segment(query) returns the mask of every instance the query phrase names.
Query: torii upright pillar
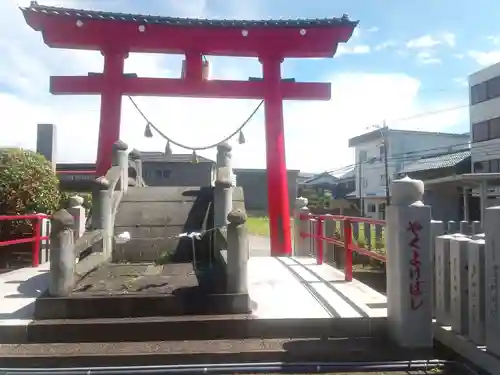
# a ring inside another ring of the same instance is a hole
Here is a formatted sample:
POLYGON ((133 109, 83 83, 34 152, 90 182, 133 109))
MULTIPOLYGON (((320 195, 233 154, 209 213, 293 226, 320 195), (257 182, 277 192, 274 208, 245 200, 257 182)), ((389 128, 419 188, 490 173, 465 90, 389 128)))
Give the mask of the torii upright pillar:
POLYGON ((283 118, 283 97, 281 87, 281 64, 284 59, 277 57, 263 57, 259 59, 263 67, 263 80, 265 84, 265 92, 264 96, 265 104, 266 161, 267 165, 268 209, 270 229, 271 249, 271 255, 276 256, 290 255, 292 251, 288 186, 288 180, 286 164, 285 141, 283 118))

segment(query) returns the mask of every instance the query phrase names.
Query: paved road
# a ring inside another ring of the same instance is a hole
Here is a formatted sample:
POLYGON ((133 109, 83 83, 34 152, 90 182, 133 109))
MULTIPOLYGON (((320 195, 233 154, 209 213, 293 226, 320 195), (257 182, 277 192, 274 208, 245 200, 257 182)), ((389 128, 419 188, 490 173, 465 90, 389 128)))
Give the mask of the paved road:
POLYGON ((250 256, 254 257, 269 256, 270 256, 270 241, 269 237, 265 236, 250 235, 250 256))

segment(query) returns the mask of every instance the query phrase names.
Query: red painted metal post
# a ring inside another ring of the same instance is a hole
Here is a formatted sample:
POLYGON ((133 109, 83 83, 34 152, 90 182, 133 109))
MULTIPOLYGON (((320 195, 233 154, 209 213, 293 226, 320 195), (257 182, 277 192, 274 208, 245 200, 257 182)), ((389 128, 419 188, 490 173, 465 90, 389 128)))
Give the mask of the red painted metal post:
POLYGON ((323 236, 323 219, 319 217, 318 217, 316 221, 316 256, 317 264, 323 264, 324 257, 324 253, 323 244, 324 242, 322 238, 323 236))
POLYGON ((265 122, 266 144, 267 182, 268 193, 271 249, 271 256, 288 256, 292 253, 289 198, 285 150, 285 138, 283 119, 283 101, 281 89, 281 58, 267 57, 260 58, 263 68, 263 79, 265 83, 265 122))
POLYGON ((352 231, 351 222, 347 217, 344 221, 344 236, 345 258, 345 264, 344 269, 345 277, 345 281, 352 281, 352 231))
POLYGON ((122 103, 122 96, 121 85, 123 78, 124 61, 127 55, 119 52, 113 52, 109 53, 104 53, 104 70, 103 77, 106 84, 101 95, 101 106, 96 168, 98 176, 103 176, 111 166, 112 162, 112 152, 113 144, 119 140, 122 103))
POLYGON ((39 217, 33 219, 34 243, 33 241, 32 248, 32 266, 36 268, 39 264, 39 259, 41 238, 41 224, 43 219, 39 217))

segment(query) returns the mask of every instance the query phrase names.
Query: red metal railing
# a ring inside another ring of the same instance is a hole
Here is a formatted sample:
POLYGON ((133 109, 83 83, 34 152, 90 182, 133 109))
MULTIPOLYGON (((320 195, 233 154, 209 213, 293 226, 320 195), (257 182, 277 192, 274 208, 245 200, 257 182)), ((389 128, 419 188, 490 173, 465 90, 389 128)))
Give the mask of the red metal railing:
POLYGON ((21 244, 26 243, 33 243, 32 248, 32 266, 37 267, 40 262, 40 245, 42 240, 48 240, 50 236, 42 236, 42 223, 44 219, 48 219, 50 217, 45 214, 31 214, 29 215, 12 215, 0 216, 0 222, 5 221, 30 220, 32 221, 33 230, 31 237, 12 240, 4 241, 0 241, 0 247, 11 245, 21 244))
MULTIPOLYGON (((309 221, 313 219, 315 224, 313 225, 308 233, 300 232, 301 238, 310 238, 314 239, 314 246, 317 263, 322 264, 324 260, 324 242, 331 243, 335 245, 343 247, 345 252, 344 268, 345 278, 346 281, 352 281, 353 252, 375 259, 381 262, 386 262, 386 257, 369 249, 359 246, 357 242, 353 241, 353 236, 352 223, 358 223, 385 226, 386 222, 383 220, 379 220, 362 217, 353 217, 333 215, 324 215, 302 214, 299 219, 309 221), (339 222, 343 222, 343 232, 340 239, 335 237, 325 237, 323 223, 328 220, 339 222)), ((371 227, 368 235, 371 235, 371 227)))

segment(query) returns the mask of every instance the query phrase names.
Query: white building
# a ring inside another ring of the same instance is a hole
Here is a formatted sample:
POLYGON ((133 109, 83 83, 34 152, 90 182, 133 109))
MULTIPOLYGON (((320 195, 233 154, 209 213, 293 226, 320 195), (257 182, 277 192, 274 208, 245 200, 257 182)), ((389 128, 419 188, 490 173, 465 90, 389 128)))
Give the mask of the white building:
POLYGON ((472 136, 471 151, 471 156, 472 172, 481 173, 496 173, 500 172, 500 63, 491 66, 477 72, 469 76, 470 114, 470 132, 472 136))
POLYGON ((383 219, 385 215, 386 188, 385 160, 384 155, 386 147, 384 147, 384 139, 387 139, 387 165, 389 186, 394 177, 406 166, 426 156, 430 156, 458 150, 463 150, 469 142, 469 134, 462 134, 399 130, 383 128, 349 139, 349 147, 355 148, 356 178, 356 190, 350 197, 362 198, 362 213, 368 217, 383 219))

